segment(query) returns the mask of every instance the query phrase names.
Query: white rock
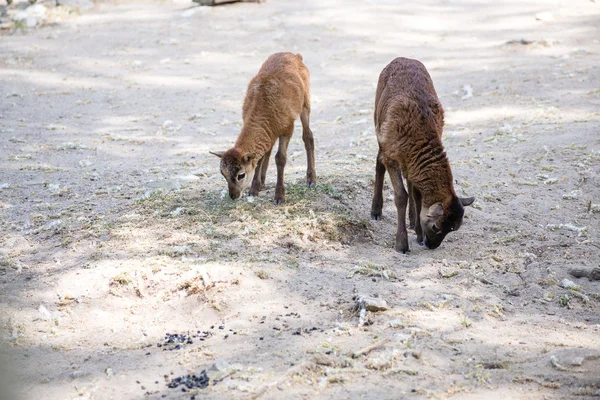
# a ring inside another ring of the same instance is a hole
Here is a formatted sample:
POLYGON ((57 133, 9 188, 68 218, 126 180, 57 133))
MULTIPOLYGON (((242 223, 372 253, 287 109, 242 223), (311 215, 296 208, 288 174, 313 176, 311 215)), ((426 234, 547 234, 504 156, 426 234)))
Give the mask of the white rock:
POLYGON ((512 134, 513 132, 513 127, 509 124, 504 124, 502 127, 498 128, 497 132, 495 133, 503 135, 506 134, 512 134))
POLYGON ((470 98, 473 97, 473 88, 470 86, 472 85, 466 84, 468 85, 464 85, 462 89, 465 93, 461 98, 461 100, 465 100, 470 98))
POLYGON ((41 4, 36 4, 32 5, 26 9, 27 14, 31 16, 34 16, 41 20, 45 19, 47 14, 47 10, 45 6, 41 4))
POLYGON ((566 278, 561 281, 561 287, 562 287, 566 289, 571 289, 576 290, 581 288, 581 286, 576 284, 572 281, 566 278))
POLYGON ((38 310, 42 319, 46 320, 50 320, 52 317, 52 315, 48 309, 47 309, 43 304, 39 306, 38 310))
POLYGON ((198 181, 200 179, 197 175, 191 174, 187 174, 189 175, 180 175, 175 178, 177 179, 186 182, 198 181))
POLYGON ((404 328, 404 325, 402 320, 398 319, 394 319, 394 320, 389 321, 390 327, 395 328, 404 328))
POLYGON ((554 21, 554 17, 552 13, 548 12, 540 12, 535 15, 536 20, 547 22, 549 22, 554 21))
POLYGON ((170 216, 177 216, 181 215, 182 212, 186 210, 185 209, 184 207, 176 207, 170 214, 170 216))
POLYGON ((163 64, 167 64, 171 62, 171 59, 167 57, 168 58, 164 58, 160 60, 160 63, 163 64))
POLYGON ((36 17, 34 16, 28 16, 25 21, 25 23, 26 27, 31 28, 35 27, 38 23, 38 21, 36 17))
POLYGON ((134 60, 132 63, 132 66, 136 68, 139 68, 143 66, 143 65, 142 61, 138 60, 134 60))
POLYGON ((222 372, 226 372, 227 370, 230 366, 229 362, 224 359, 220 358, 216 360, 215 361, 211 369, 222 372))
POLYGON ((54 194, 59 193, 61 189, 59 184, 48 184, 48 186, 47 187, 50 192, 54 194))
POLYGON ((581 192, 580 190, 572 190, 571 192, 563 194, 562 198, 566 200, 572 200, 576 199, 580 196, 581 192))
POLYGON ((88 10, 94 8, 95 5, 94 5, 93 1, 87 0, 59 0, 60 4, 67 7, 72 8, 76 8, 80 10, 88 10))
POLYGON ((197 10, 199 9, 193 8, 191 9, 189 9, 181 13, 180 16, 185 18, 190 17, 197 13, 197 10))
POLYGON ((25 21, 28 17, 28 13, 24 10, 20 10, 22 11, 18 11, 13 17, 13 21, 18 22, 25 21))

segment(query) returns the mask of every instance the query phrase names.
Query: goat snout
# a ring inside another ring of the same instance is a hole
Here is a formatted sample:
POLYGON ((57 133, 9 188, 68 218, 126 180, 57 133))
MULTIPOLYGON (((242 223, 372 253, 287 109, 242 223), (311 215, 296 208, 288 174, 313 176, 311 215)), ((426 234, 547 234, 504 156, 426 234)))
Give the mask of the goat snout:
POLYGON ((241 198, 241 192, 234 192, 230 191, 229 194, 231 199, 234 200, 239 200, 237 199, 241 198))
POLYGON ((431 241, 426 235, 423 242, 426 248, 433 250, 440 246, 442 240, 431 241))

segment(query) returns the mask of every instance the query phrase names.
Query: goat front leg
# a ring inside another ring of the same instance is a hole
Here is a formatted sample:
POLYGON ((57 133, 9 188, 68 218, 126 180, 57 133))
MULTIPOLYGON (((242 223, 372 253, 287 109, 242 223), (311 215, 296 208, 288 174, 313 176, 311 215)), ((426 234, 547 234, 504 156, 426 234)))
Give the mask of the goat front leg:
POLYGON ((259 192, 262 188, 263 183, 261 178, 262 172, 262 167, 265 161, 265 155, 259 160, 255 169, 255 171, 253 179, 249 193, 250 196, 257 196, 259 192))
POLYGON ((260 175, 261 181, 260 189, 262 190, 264 187, 266 179, 266 174, 271 154, 271 150, 270 150, 264 155, 261 167, 260 175))
POLYGON ((372 202, 371 217, 372 220, 379 220, 381 219, 383 203, 383 196, 382 192, 386 168, 384 164, 381 159, 381 149, 379 149, 376 162, 376 171, 374 187, 374 193, 372 202))
POLYGON ((400 169, 396 167, 391 167, 387 166, 395 193, 394 198, 397 210, 397 229, 395 250, 403 254, 409 251, 407 230, 406 227, 406 209, 408 200, 408 196, 405 189, 400 169))
POLYGON ((420 191, 412 186, 414 200, 415 210, 415 232, 417 236, 417 241, 420 245, 424 246, 423 238, 423 234, 422 227, 420 221, 420 217, 422 202, 422 195, 420 191))
POLYGON ((284 172, 287 156, 287 150, 291 135, 285 136, 279 136, 279 148, 276 154, 275 159, 277 167, 277 180, 275 192, 275 198, 274 202, 276 206, 285 202, 284 172))
POLYGON ((408 204, 409 212, 408 210, 409 222, 409 229, 416 229, 416 225, 418 224, 417 217, 415 210, 414 189, 412 183, 406 178, 408 193, 408 204))
POLYGON ((302 111, 300 117, 302 123, 303 131, 303 139, 305 146, 307 157, 307 183, 308 187, 315 187, 316 183, 315 157, 314 152, 314 140, 312 132, 309 125, 310 117, 310 109, 305 105, 302 111))

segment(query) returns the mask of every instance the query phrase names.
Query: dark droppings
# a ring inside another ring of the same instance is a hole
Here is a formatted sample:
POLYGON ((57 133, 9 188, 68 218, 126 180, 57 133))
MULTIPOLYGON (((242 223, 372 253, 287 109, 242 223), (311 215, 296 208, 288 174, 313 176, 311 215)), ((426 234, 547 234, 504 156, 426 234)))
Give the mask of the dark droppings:
POLYGON ((190 375, 180 376, 173 379, 166 385, 170 388, 173 389, 177 388, 181 386, 181 390, 184 392, 188 390, 196 388, 203 389, 209 386, 210 381, 208 376, 205 370, 203 370, 197 375, 190 375))
POLYGON ((209 331, 197 331, 197 333, 192 333, 188 332, 184 334, 170 333, 166 333, 163 342, 157 344, 157 347, 161 347, 163 351, 169 350, 169 351, 182 349, 186 345, 190 345, 194 343, 194 339, 199 339, 197 340, 203 341, 213 336, 213 332, 209 331))

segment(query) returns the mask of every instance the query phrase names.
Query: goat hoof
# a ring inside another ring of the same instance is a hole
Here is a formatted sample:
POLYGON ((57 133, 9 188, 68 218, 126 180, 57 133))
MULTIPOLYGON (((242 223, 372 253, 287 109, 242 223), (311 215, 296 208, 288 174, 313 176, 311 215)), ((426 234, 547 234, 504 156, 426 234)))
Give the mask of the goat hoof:
POLYGON ((316 184, 314 183, 308 183, 307 186, 309 188, 315 188, 316 186, 316 184))
POLYGON ((382 217, 381 212, 372 212, 371 215, 371 220, 376 221, 381 220, 382 217))
POLYGON ((280 205, 284 203, 284 200, 282 199, 277 199, 274 201, 274 205, 280 205))
POLYGON ((398 253, 403 254, 407 254, 410 250, 396 250, 398 253))

